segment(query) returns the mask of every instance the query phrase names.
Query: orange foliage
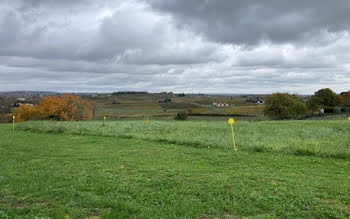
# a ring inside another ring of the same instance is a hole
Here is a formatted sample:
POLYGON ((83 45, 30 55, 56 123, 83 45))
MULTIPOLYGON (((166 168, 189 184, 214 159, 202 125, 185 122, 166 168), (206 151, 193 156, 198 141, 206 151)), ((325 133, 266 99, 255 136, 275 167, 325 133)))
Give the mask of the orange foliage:
POLYGON ((72 121, 77 120, 92 119, 92 111, 90 105, 84 100, 73 95, 65 95, 62 97, 44 97, 42 101, 40 102, 38 106, 30 107, 32 106, 21 106, 17 109, 16 114, 18 121, 25 121, 31 119, 58 120, 56 121, 72 121))
POLYGON ((37 112, 37 107, 30 106, 26 105, 22 105, 18 107, 16 111, 16 120, 17 122, 21 122, 29 120, 36 116, 37 112))

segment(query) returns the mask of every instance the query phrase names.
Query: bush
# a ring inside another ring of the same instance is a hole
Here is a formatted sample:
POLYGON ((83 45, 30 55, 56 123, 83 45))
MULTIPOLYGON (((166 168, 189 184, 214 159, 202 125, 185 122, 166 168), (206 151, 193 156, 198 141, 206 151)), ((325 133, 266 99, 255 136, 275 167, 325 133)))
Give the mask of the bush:
POLYGON ((325 107, 324 110, 325 113, 332 113, 336 114, 342 112, 342 109, 339 107, 325 107))
POLYGON ((339 114, 337 113, 341 113, 341 108, 339 107, 334 107, 333 110, 333 112, 339 114))
POLYGON ((264 114, 270 118, 273 119, 299 119, 303 117, 307 112, 307 108, 304 102, 296 95, 291 95, 287 93, 276 93, 271 95, 266 99, 265 103, 266 105, 264 110, 264 114))
POLYGON ((334 112, 333 107, 325 107, 324 109, 324 113, 333 113, 334 112))
POLYGON ((341 112, 345 113, 346 112, 350 112, 350 107, 343 107, 342 109, 341 107, 341 112))
POLYGON ((188 119, 188 114, 187 114, 184 112, 178 112, 175 118, 175 120, 182 121, 184 121, 188 119))

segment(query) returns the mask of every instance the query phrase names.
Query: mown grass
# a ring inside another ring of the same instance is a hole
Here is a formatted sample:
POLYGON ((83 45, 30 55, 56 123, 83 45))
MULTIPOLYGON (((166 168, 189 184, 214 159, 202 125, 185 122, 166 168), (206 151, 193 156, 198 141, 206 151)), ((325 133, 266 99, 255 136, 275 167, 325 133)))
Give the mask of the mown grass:
MULTIPOLYGON (((84 218, 88 217, 101 218, 236 218, 248 216, 255 218, 344 218, 350 216, 350 164, 347 160, 318 158, 268 153, 259 153, 240 150, 236 153, 222 149, 185 147, 172 144, 141 140, 111 137, 40 133, 18 131, 12 132, 10 125, 0 125, 0 218, 84 218)), ((118 125, 113 123, 104 128, 113 127, 118 125)), ((78 127, 85 127, 86 123, 82 123, 78 127)), ((90 123, 88 127, 99 125, 90 123)), ((179 123, 173 126, 185 126, 179 123)), ((35 123, 36 128, 40 124, 46 123, 35 123)), ((192 125, 197 127, 202 123, 192 125)))
MULTIPOLYGON (((265 152, 277 152, 287 154, 302 155, 350 159, 350 122, 345 119, 343 120, 311 121, 293 121, 235 122, 235 133, 238 146, 240 150, 265 152)), ((108 121, 104 127, 101 121, 85 122, 66 122, 34 121, 19 124, 17 129, 38 132, 47 132, 86 135, 111 136, 133 138, 186 145, 203 148, 222 148, 231 149, 232 143, 230 128, 227 122, 198 122, 188 121, 184 122, 168 121, 151 121, 149 124, 142 121, 108 121)))

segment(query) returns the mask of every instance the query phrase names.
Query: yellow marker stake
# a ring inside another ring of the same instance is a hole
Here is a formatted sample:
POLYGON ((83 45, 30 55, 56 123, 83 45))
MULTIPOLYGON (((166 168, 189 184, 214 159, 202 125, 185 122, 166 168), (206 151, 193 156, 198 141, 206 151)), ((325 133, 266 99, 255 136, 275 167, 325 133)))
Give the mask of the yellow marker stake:
POLYGON ((228 122, 231 126, 232 136, 233 147, 235 151, 237 151, 236 144, 235 145, 235 140, 233 128, 234 120, 235 119, 231 118, 228 120, 228 122))
POLYGON ((12 119, 13 117, 13 131, 15 131, 15 118, 17 117, 13 116, 12 119))
POLYGON ((105 126, 105 122, 107 118, 108 117, 104 116, 103 126, 105 126))

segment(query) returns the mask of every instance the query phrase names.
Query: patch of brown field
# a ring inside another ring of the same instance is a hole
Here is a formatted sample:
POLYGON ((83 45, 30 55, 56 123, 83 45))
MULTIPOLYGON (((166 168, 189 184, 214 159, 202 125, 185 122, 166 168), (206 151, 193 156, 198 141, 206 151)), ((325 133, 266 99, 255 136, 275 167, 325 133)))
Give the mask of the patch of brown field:
POLYGON ((261 105, 255 105, 253 106, 249 106, 235 107, 231 108, 226 111, 228 114, 232 114, 247 115, 259 115, 263 114, 263 113, 265 106, 261 105))
POLYGON ((106 114, 105 116, 112 118, 122 118, 131 117, 129 118, 136 117, 147 117, 164 116, 174 116, 178 113, 176 112, 152 112, 148 113, 120 113, 106 114))
POLYGON ((181 102, 171 102, 169 103, 161 103, 159 104, 162 108, 167 109, 197 109, 202 107, 191 103, 181 102))
POLYGON ((102 108, 115 109, 162 109, 162 108, 158 103, 144 102, 140 102, 136 103, 123 103, 110 105, 102 106, 102 108))
POLYGON ((238 115, 261 115, 263 114, 264 106, 262 105, 256 105, 252 106, 248 106, 234 107, 221 108, 217 107, 213 108, 208 108, 192 109, 190 110, 191 114, 213 114, 238 115))

